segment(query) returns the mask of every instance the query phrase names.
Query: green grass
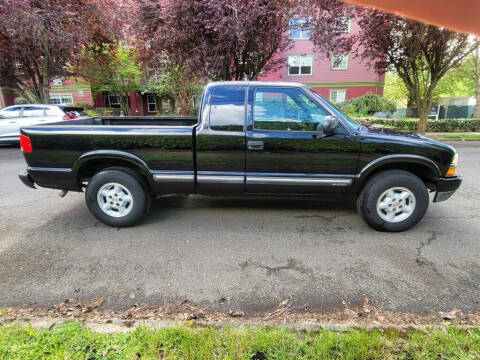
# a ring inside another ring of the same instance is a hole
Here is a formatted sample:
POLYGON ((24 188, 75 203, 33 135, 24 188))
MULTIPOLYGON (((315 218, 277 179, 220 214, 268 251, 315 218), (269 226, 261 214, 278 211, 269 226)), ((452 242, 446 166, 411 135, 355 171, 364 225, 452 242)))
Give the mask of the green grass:
POLYGON ((106 334, 93 333, 78 323, 70 323, 48 330, 36 330, 30 327, 23 327, 8 325, 0 327, 0 359, 199 359, 368 359, 480 359, 480 329, 460 330, 452 327, 445 330, 413 331, 408 332, 352 330, 345 332, 321 331, 299 333, 277 328, 267 328, 227 329, 176 327, 159 330, 148 330, 141 327, 129 333, 106 334))
POLYGON ((445 134, 437 135, 438 138, 450 140, 472 141, 480 141, 480 133, 472 134, 452 133, 450 134, 445 134))

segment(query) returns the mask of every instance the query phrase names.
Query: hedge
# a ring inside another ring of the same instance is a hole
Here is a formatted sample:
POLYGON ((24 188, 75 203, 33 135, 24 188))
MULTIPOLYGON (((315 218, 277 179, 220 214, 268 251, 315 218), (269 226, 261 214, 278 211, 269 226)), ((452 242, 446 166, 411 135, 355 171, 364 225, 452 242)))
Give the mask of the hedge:
MULTIPOLYGON (((429 132, 471 132, 480 131, 480 119, 450 119, 434 120, 432 119, 427 121, 426 131, 429 132)), ((366 123, 389 126, 396 129, 415 132, 418 128, 419 119, 406 118, 396 119, 374 118, 360 118, 356 119, 366 123)))

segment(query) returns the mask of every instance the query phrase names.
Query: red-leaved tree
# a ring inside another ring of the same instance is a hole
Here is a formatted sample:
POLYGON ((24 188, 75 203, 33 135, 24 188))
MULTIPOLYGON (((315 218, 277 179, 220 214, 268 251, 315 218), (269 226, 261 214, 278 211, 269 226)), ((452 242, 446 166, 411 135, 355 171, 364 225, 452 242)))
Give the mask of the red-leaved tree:
POLYGON ((256 79, 261 71, 267 72, 277 68, 284 60, 273 54, 286 48, 289 43, 287 32, 293 1, 287 0, 143 0, 141 4, 142 15, 139 28, 143 56, 149 66, 159 68, 164 64, 169 64, 186 69, 186 72, 216 80, 222 79, 227 80, 256 79))
POLYGON ((117 11, 116 0, 0 0, 0 84, 11 86, 29 102, 48 103, 50 82, 56 78, 70 75, 68 65, 75 62, 78 57, 86 48, 101 49, 104 44, 113 41, 118 35, 122 35, 121 11, 117 11))
POLYGON ((478 41, 471 40, 468 35, 458 33, 442 28, 374 10, 347 5, 337 0, 311 0, 303 10, 311 20, 312 38, 317 49, 327 54, 339 54, 351 52, 365 60, 380 73, 384 72, 389 69, 395 70, 406 85, 409 95, 418 109, 420 121, 418 132, 425 133, 428 115, 432 104, 433 93, 439 81, 448 70, 456 66, 477 47, 478 41), (359 24, 359 32, 348 33, 344 31, 346 17, 359 24))

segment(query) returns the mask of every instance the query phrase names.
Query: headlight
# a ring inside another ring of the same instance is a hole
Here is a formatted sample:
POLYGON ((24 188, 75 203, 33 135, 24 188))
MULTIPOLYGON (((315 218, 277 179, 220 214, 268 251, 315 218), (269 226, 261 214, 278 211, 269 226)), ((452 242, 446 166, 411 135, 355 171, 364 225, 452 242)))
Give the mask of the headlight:
POLYGON ((449 168, 447 172, 446 176, 453 176, 456 174, 456 170, 458 162, 458 153, 455 153, 454 157, 453 158, 449 168))

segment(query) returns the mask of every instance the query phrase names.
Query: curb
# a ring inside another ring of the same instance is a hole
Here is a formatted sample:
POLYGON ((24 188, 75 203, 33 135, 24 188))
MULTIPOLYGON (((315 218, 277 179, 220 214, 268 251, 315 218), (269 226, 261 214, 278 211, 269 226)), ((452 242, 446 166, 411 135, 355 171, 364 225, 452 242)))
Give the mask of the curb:
POLYGON ((204 321, 206 320, 188 321, 156 320, 132 320, 114 319, 106 320, 84 319, 60 318, 33 318, 28 320, 16 320, 8 323, 8 324, 20 326, 31 326, 36 329, 51 329, 68 323, 79 322, 88 329, 96 333, 122 333, 135 330, 137 328, 142 327, 154 330, 177 326, 202 327, 213 327, 217 329, 223 329, 229 327, 242 329, 246 328, 267 327, 274 327, 284 329, 288 329, 296 332, 326 330, 341 332, 356 329, 371 331, 372 330, 394 330, 403 332, 413 330, 424 331, 434 329, 444 329, 453 326, 458 329, 466 330, 477 328, 479 326, 469 325, 441 324, 427 325, 385 324, 374 324, 370 325, 350 323, 352 324, 324 323, 269 323, 242 321, 204 321))

